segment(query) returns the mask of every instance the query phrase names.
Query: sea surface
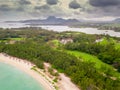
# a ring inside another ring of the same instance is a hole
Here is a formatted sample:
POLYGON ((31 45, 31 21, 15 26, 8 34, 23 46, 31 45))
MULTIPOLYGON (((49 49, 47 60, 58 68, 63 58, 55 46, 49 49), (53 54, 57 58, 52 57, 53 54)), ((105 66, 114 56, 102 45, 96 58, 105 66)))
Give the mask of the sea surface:
POLYGON ((10 65, 3 63, 0 62, 0 90, 46 90, 44 89, 43 89, 42 85, 41 85, 35 80, 30 76, 24 72, 10 65))
POLYGON ((73 28, 66 26, 38 26, 41 27, 44 29, 56 31, 60 32, 67 31, 73 31, 82 32, 88 34, 96 34, 101 35, 99 34, 105 35, 109 35, 115 37, 120 37, 120 32, 116 32, 113 30, 99 30, 96 28, 88 28, 90 27, 86 28, 73 28))
POLYGON ((109 35, 115 37, 120 37, 120 32, 116 32, 113 30, 99 30, 96 28, 72 28, 68 26, 63 26, 49 25, 43 25, 45 26, 41 25, 36 25, 32 26, 27 24, 21 23, 6 23, 0 22, 0 28, 14 28, 29 27, 40 27, 44 29, 51 30, 59 32, 68 31, 73 31, 82 32, 88 34, 100 34, 109 35))

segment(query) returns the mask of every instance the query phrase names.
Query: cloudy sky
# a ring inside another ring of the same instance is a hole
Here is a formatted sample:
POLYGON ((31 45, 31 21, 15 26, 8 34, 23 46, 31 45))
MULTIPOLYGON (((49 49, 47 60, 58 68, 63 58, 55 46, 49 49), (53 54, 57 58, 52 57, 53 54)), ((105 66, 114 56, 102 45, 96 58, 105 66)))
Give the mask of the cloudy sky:
POLYGON ((0 0, 0 21, 7 20, 19 20, 30 19, 45 18, 49 16, 53 16, 65 18, 75 18, 79 19, 94 20, 110 20, 114 19, 118 17, 120 17, 120 0, 0 0))

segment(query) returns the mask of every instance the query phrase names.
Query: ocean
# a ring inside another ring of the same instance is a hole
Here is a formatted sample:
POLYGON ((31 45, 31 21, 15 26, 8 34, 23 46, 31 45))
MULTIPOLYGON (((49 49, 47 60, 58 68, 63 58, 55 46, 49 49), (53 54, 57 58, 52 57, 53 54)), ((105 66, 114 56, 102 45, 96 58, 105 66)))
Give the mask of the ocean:
POLYGON ((46 90, 41 86, 43 85, 41 85, 33 78, 29 75, 15 67, 7 64, 5 63, 1 63, 0 61, 0 90, 46 90))

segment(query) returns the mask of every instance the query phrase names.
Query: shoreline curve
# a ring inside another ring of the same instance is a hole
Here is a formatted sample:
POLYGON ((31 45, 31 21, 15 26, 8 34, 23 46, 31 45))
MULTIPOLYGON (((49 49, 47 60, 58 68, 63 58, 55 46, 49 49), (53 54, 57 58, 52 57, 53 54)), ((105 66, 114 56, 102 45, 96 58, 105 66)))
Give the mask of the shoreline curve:
POLYGON ((29 75, 37 81, 38 81, 38 83, 42 85, 43 89, 48 90, 56 90, 52 84, 53 83, 50 83, 47 79, 46 81, 45 77, 42 76, 42 75, 35 71, 31 69, 34 65, 35 67, 35 65, 26 60, 21 59, 7 55, 3 53, 0 53, 0 62, 2 62, 13 66, 23 71, 29 75))

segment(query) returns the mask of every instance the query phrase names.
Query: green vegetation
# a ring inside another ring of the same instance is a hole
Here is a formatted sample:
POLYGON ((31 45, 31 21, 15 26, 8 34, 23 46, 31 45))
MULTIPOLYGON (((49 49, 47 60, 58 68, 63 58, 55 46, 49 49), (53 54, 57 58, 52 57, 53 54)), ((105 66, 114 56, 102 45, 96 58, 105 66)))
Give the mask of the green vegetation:
MULTIPOLYGON (((76 56, 77 57, 82 59, 82 61, 89 62, 93 62, 97 64, 95 64, 97 68, 101 68, 99 67, 106 65, 108 64, 106 64, 101 61, 95 56, 85 53, 76 51, 68 51, 70 50, 66 51, 71 54, 76 56)), ((109 66, 110 65, 108 65, 108 66, 109 66)))
POLYGON ((102 36, 103 40, 99 42, 95 42, 93 35, 92 37, 84 35, 85 36, 81 35, 78 35, 78 36, 74 38, 74 43, 70 44, 69 43, 65 45, 65 48, 69 50, 75 50, 80 51, 91 54, 96 56, 102 61, 108 64, 110 64, 114 66, 119 71, 120 66, 119 64, 120 60, 119 62, 120 54, 119 56, 120 50, 118 49, 116 49, 118 43, 117 38, 115 41, 113 38, 106 36, 108 37, 103 37, 102 36))
POLYGON ((116 42, 118 41, 112 38, 106 39, 108 38, 103 38, 102 41, 99 42, 99 44, 104 45, 114 44, 115 48, 118 50, 120 50, 120 42, 116 42))
POLYGON ((95 56, 85 53, 76 51, 71 51, 67 50, 67 53, 69 53, 77 57, 78 59, 79 57, 82 61, 86 62, 95 63, 95 65, 96 69, 97 69, 105 73, 107 69, 110 70, 111 70, 112 77, 113 76, 119 79, 120 79, 120 73, 116 72, 114 68, 111 66, 105 63, 100 60, 95 56), (103 68, 104 66, 104 70, 103 68))
POLYGON ((115 40, 112 38, 107 38, 105 37, 101 40, 103 41, 97 42, 102 45, 112 44, 116 44, 117 43, 116 40, 115 40))
POLYGON ((120 32, 120 24, 118 23, 110 23, 112 24, 108 24, 100 25, 98 28, 101 30, 113 30, 117 32, 120 32))
POLYGON ((49 45, 54 48, 56 48, 60 47, 60 41, 56 39, 54 40, 52 40, 48 42, 48 46, 49 45))
MULTIPOLYGON (((12 39, 13 41, 17 39, 18 40, 18 41, 12 44, 7 41, 7 43, 5 42, 0 42, 0 52, 3 52, 8 54, 22 59, 26 59, 33 63, 39 68, 44 68, 43 66, 43 62, 47 62, 51 64, 53 69, 54 68, 56 69, 60 72, 64 73, 71 78, 71 79, 77 86, 83 90, 120 90, 120 72, 119 74, 120 66, 120 54, 119 56, 120 50, 118 49, 118 45, 119 39, 113 38, 107 36, 97 35, 89 35, 81 33, 71 32, 64 32, 60 33, 56 32, 43 30, 40 28, 21 28, 21 29, 1 30, 0 31, 0 39, 16 38, 16 39, 12 39), (72 38, 74 43, 68 43, 64 45, 58 41, 65 38, 72 38), (102 39, 100 38, 104 38, 104 40, 100 42, 95 42, 97 38, 98 39, 102 39), (108 40, 110 41, 108 43, 107 39, 108 40)), ((48 70, 53 74, 54 74, 52 69, 48 70)), ((57 79, 53 80, 56 81, 56 80, 57 79)))
POLYGON ((24 38, 9 38, 10 40, 14 40, 19 41, 24 40, 24 38))
POLYGON ((115 48, 120 50, 120 43, 116 43, 115 46, 115 48))

